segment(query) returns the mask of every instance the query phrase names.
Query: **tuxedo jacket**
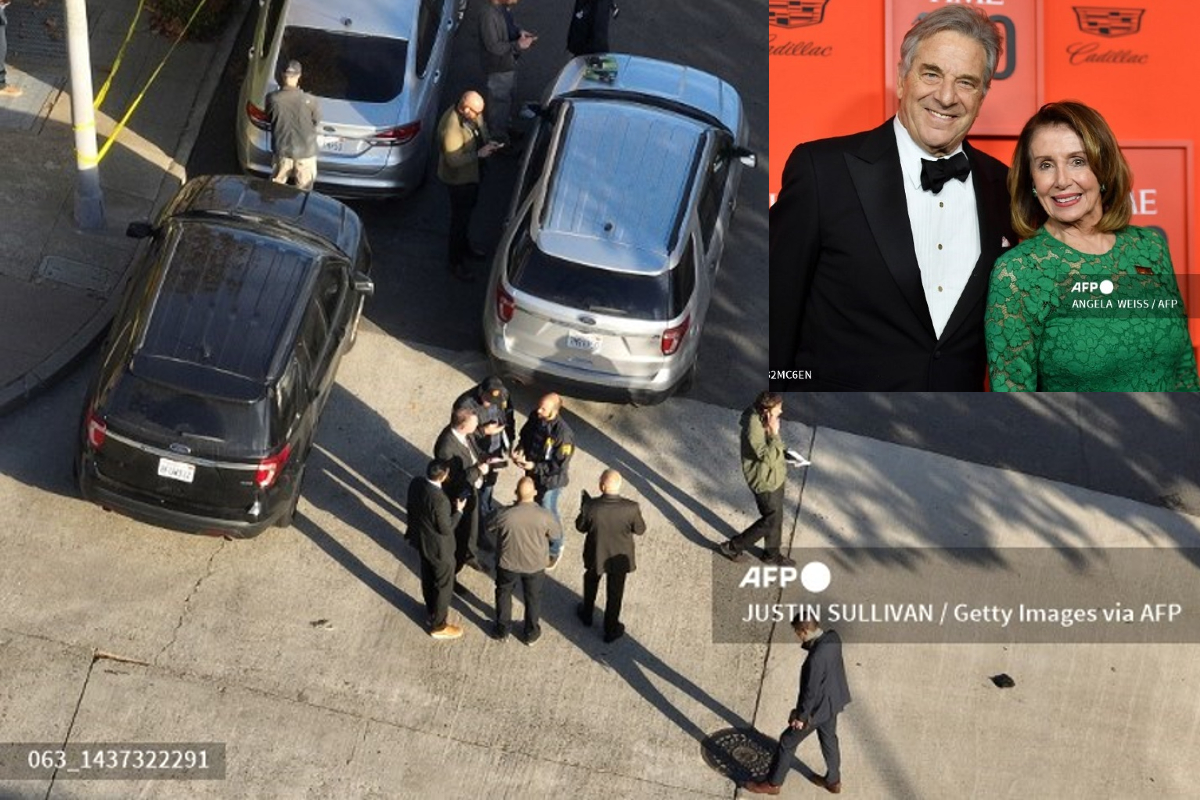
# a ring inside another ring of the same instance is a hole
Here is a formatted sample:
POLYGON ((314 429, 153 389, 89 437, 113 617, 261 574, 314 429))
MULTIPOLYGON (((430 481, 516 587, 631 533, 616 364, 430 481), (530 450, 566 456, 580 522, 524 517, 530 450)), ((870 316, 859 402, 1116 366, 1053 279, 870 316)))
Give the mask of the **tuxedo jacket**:
POLYGON ((407 537, 410 542, 418 547, 423 560, 440 569, 453 569, 455 564, 456 541, 455 528, 461 518, 461 513, 454 510, 450 500, 442 490, 434 485, 423 476, 418 475, 411 480, 407 495, 407 537))
POLYGON ((843 660, 841 638, 835 630, 827 630, 811 644, 808 655, 801 669, 798 699, 792 717, 802 719, 806 725, 818 726, 840 713, 851 700, 843 660))
POLYGON ((800 371, 803 377, 771 380, 771 390, 873 390, 896 391, 982 390, 985 373, 983 325, 988 278, 993 264, 1005 247, 1018 241, 1011 228, 1004 164, 964 143, 971 166, 979 223, 981 254, 940 337, 934 333, 915 251, 892 119, 878 128, 854 135, 805 143, 794 149, 784 169, 782 189, 770 213, 770 370, 800 371))
MULTIPOLYGON (((473 444, 464 444, 454 434, 451 426, 446 426, 439 435, 434 447, 434 457, 448 462, 450 473, 444 484, 444 491, 451 499, 474 495, 474 484, 482 475, 476 464, 478 455, 473 444)), ((469 436, 466 441, 473 442, 469 436)))

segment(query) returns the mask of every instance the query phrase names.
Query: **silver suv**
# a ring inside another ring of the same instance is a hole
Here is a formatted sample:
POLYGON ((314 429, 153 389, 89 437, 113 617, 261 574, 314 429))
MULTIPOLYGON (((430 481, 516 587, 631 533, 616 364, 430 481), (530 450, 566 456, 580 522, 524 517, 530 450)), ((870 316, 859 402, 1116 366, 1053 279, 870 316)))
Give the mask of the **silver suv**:
POLYGON ((452 34, 461 16, 458 0, 344 0, 332 5, 322 0, 266 0, 260 3, 247 72, 241 87, 236 137, 239 163, 243 170, 264 176, 271 173, 270 126, 266 111, 266 96, 278 87, 283 68, 293 58, 303 65, 301 88, 319 98, 322 120, 318 128, 317 187, 336 196, 406 194, 421 183, 436 131, 439 93, 452 34))
POLYGON ((584 397, 652 404, 691 386, 702 331, 743 168, 756 164, 746 146, 748 132, 739 95, 727 82, 693 68, 627 54, 578 57, 566 65, 544 96, 522 165, 515 195, 493 265, 483 321, 487 351, 498 372, 521 381, 538 381, 584 397))

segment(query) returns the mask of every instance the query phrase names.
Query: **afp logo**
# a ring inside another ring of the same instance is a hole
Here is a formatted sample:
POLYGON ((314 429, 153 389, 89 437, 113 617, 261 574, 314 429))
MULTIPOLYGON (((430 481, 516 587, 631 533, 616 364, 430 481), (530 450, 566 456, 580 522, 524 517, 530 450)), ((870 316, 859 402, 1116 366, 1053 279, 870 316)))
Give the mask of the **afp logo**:
POLYGON ((830 0, 769 0, 769 25, 788 29, 792 29, 820 24, 823 20, 825 9, 830 0))
POLYGON ((1140 31, 1141 19, 1146 9, 1124 8, 1074 7, 1077 17, 1080 30, 1085 33, 1110 38, 1136 34, 1140 31))

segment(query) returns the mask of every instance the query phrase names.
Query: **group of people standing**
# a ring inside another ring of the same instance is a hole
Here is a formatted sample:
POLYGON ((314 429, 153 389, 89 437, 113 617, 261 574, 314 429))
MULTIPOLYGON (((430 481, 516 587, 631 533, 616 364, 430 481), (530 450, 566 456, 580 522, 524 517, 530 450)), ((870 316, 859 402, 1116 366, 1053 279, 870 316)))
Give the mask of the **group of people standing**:
MULTIPOLYGON (((570 481, 570 463, 575 451, 575 435, 562 414, 562 398, 553 392, 542 397, 518 433, 508 390, 498 377, 490 377, 455 400, 450 421, 438 437, 424 475, 413 477, 408 489, 408 539, 420 552, 422 593, 428 616, 428 631, 434 639, 458 639, 464 630, 448 620, 452 594, 466 592, 456 577, 465 567, 487 573, 480 551, 486 544, 494 551, 495 615, 491 636, 500 641, 508 640, 512 623, 512 597, 519 583, 525 608, 523 642, 532 646, 541 636, 541 604, 545 575, 560 564, 565 543, 559 511, 560 496, 570 481), (499 472, 511 463, 523 472, 516 485, 514 504, 506 506, 496 504, 494 492, 499 472)), ((584 546, 584 597, 575 612, 590 627, 601 576, 607 576, 604 640, 615 641, 625 632, 619 618, 626 575, 635 569, 633 537, 646 530, 637 502, 621 497, 622 477, 610 468, 600 475, 600 497, 592 498, 584 491, 575 527, 587 536, 584 546)))
POLYGON ((1132 174, 1110 127, 1098 111, 1072 100, 1046 104, 1024 125, 1010 168, 966 142, 995 73, 1003 42, 996 26, 978 6, 948 5, 923 16, 904 37, 898 69, 896 116, 872 131, 799 145, 787 160, 780 194, 770 213, 770 368, 787 377, 771 388, 908 391, 983 390, 986 374, 993 390, 1155 391, 1200 390, 1184 307, 1167 245, 1158 231, 1130 225, 1132 174))

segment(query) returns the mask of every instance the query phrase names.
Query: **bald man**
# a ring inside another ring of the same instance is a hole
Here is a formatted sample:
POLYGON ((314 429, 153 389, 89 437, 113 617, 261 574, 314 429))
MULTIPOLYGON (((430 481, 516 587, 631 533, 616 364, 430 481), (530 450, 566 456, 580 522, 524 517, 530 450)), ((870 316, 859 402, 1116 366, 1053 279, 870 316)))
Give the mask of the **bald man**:
POLYGON ((620 619, 626 576, 636 568, 634 536, 644 534, 646 527, 637 503, 620 496, 623 482, 617 470, 605 469, 600 478, 601 497, 592 498, 584 491, 582 507, 576 520, 576 528, 587 535, 584 547, 584 599, 577 609, 577 614, 585 625, 591 626, 601 575, 607 576, 606 585, 607 597, 604 618, 604 641, 609 644, 624 635, 625 629, 620 619))
POLYGON ((439 121, 437 139, 439 146, 438 177, 448 187, 451 210, 450 228, 448 242, 448 267, 453 277, 466 282, 473 282, 474 277, 465 264, 466 257, 483 258, 486 253, 471 246, 469 240, 470 219, 478 197, 480 177, 480 159, 488 158, 501 145, 489 141, 489 132, 483 118, 484 100, 478 92, 468 90, 464 93, 457 104, 445 112, 439 121))
POLYGON ((536 489, 532 478, 524 477, 518 481, 516 491, 517 503, 498 510, 489 526, 497 542, 497 560, 495 596, 496 614, 493 638, 504 642, 508 637, 511 623, 512 595, 517 582, 521 582, 525 614, 524 643, 531 646, 541 637, 540 618, 541 596, 545 573, 547 548, 550 541, 563 535, 558 520, 548 511, 535 503, 536 489))
MULTIPOLYGON (((542 397, 520 432, 518 445, 513 454, 514 463, 532 478, 537 489, 537 502, 559 519, 558 502, 561 491, 569 484, 569 463, 576 446, 573 432, 562 416, 562 398, 557 394, 551 393, 542 397)), ((561 535, 549 545, 547 570, 553 570, 560 560, 564 542, 561 535)))

